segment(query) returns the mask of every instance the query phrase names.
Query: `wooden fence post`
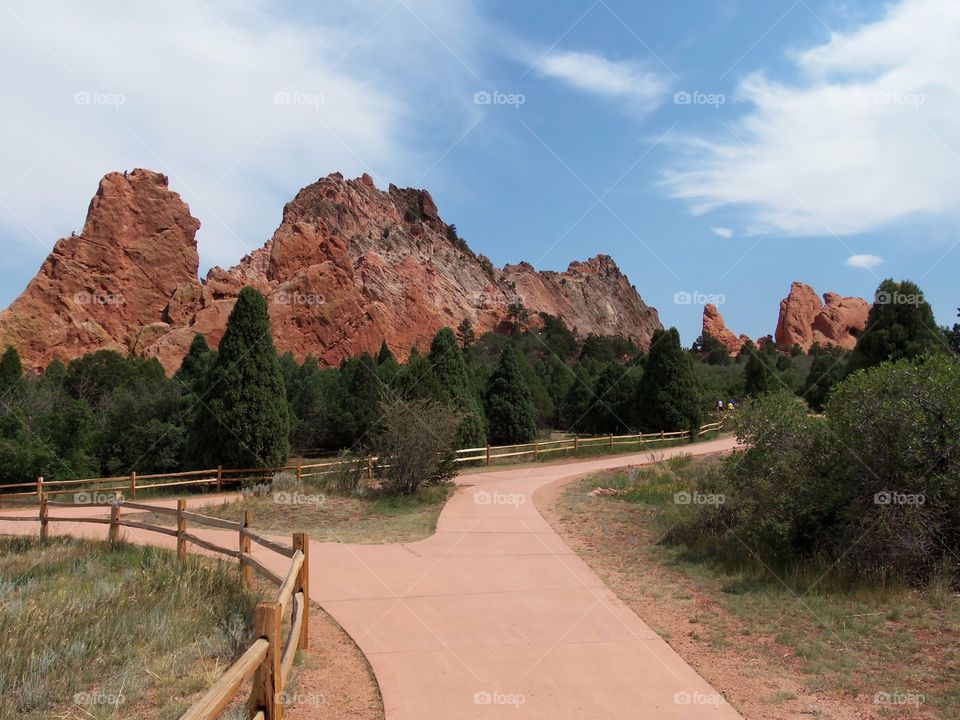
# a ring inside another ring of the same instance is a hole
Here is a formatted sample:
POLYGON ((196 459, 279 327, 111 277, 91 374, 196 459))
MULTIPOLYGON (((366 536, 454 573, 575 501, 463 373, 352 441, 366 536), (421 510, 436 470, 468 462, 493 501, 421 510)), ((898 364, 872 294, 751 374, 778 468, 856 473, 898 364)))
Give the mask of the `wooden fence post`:
POLYGON ((49 527, 48 514, 49 510, 48 505, 48 498, 46 493, 40 493, 40 537, 41 541, 46 540, 49 534, 49 527))
POLYGON ((37 486, 36 490, 38 499, 42 496, 44 492, 43 487, 44 480, 43 476, 37 476, 37 486))
POLYGON ((309 611, 310 607, 309 586, 309 537, 307 533, 297 531, 293 536, 293 550, 300 550, 303 554, 303 563, 299 572, 294 592, 302 591, 304 598, 303 616, 298 647, 302 650, 307 650, 309 642, 309 611))
POLYGON ((178 560, 184 560, 186 556, 186 541, 183 536, 186 531, 187 525, 186 518, 182 515, 186 509, 186 499, 178 499, 177 504, 177 556, 178 560))
POLYGON ((534 458, 536 462, 539 458, 539 448, 538 441, 535 440, 534 445, 534 458))
POLYGON ((575 452, 578 451, 579 447, 578 437, 579 436, 575 435, 573 441, 574 439, 573 449, 575 452))
POLYGON ((253 678, 251 700, 251 717, 259 711, 263 712, 266 720, 282 720, 283 712, 282 694, 283 690, 283 683, 281 667, 282 651, 281 624, 281 605, 276 602, 259 602, 256 609, 254 633, 255 638, 266 638, 269 645, 266 657, 253 678))
POLYGON ((487 443, 486 448, 486 465, 489 466, 491 465, 491 454, 490 452, 491 448, 489 444, 490 443, 487 443))
POLYGON ((136 471, 131 471, 130 480, 130 495, 131 499, 136 499, 136 471))
POLYGON ((239 559, 242 582, 247 587, 251 587, 252 583, 252 568, 244 563, 245 556, 249 554, 251 549, 251 540, 242 530, 251 527, 252 521, 252 512, 248 510, 244 512, 242 524, 242 528, 239 534, 239 549, 240 555, 239 559))
POLYGON ((664 440, 665 438, 665 431, 663 430, 661 430, 660 435, 660 440, 664 440))
POLYGON ((216 485, 216 489, 217 493, 222 492, 222 465, 217 465, 216 485))
POLYGON ((113 545, 117 543, 119 538, 119 527, 120 506, 115 502, 111 504, 110 519, 108 538, 110 544, 113 545))
POLYGON ((296 467, 296 479, 298 484, 302 482, 302 464, 298 463, 296 467))
POLYGON ((610 434, 609 439, 609 448, 612 449, 614 445, 613 440, 613 434, 610 434))
POLYGON ((372 481, 373 477, 373 461, 372 456, 368 456, 367 461, 367 479, 372 481))

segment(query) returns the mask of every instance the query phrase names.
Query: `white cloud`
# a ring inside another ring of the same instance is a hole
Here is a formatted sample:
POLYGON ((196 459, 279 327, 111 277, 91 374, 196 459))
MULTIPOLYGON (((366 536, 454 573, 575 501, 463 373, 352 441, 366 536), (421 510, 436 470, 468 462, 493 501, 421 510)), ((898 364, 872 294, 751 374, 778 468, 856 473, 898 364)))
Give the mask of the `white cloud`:
POLYGON ((960 185, 960 56, 960 4, 952 0, 903 0, 882 18, 849 33, 834 34, 829 42, 794 56, 802 80, 794 84, 776 82, 757 72, 741 81, 738 98, 754 106, 738 123, 719 128, 714 140, 702 137, 673 139, 689 155, 664 174, 664 182, 672 196, 687 200, 696 214, 727 205, 743 205, 752 215, 751 233, 772 231, 784 234, 855 234, 913 214, 957 214, 956 190, 960 185))
POLYGON ((42 4, 22 0, 0 4, 0 64, 10 71, 0 74, 4 110, 0 118, 0 237, 35 246, 24 251, 40 257, 60 237, 82 226, 86 207, 102 175, 109 171, 145 167, 169 174, 171 188, 180 193, 203 224, 199 234, 202 265, 229 264, 266 240, 279 222, 282 206, 299 188, 336 169, 350 177, 369 171, 382 187, 388 181, 414 183, 437 156, 420 142, 421 100, 436 101, 438 86, 448 93, 441 122, 431 117, 432 129, 455 139, 462 131, 478 69, 474 49, 483 24, 475 17, 474 0, 424 0, 348 2, 337 0, 286 17, 278 5, 262 0, 159 3, 51 0, 42 4))
POLYGON ((848 267, 860 269, 871 270, 879 266, 884 261, 881 257, 869 254, 857 254, 847 258, 844 264, 848 267))
POLYGON ((732 238, 734 236, 734 232, 731 228, 713 226, 710 229, 713 233, 723 238, 728 239, 732 238))
POLYGON ((536 65, 537 72, 545 76, 561 80, 575 89, 615 99, 628 100, 633 109, 645 112, 652 111, 662 102, 668 90, 667 83, 657 74, 646 69, 638 63, 629 61, 613 61, 592 53, 574 52, 551 52, 540 59, 536 65))

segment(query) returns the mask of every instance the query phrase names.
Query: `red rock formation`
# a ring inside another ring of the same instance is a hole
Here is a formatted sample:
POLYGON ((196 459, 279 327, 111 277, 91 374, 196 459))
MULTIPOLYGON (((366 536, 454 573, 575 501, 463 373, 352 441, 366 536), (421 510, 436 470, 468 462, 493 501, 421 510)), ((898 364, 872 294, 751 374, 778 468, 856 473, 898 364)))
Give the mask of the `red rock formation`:
POLYGON ((785 351, 797 344, 806 352, 815 344, 853 349, 859 335, 866 327, 870 304, 861 298, 853 297, 842 297, 835 293, 825 293, 823 304, 811 286, 794 281, 788 296, 781 301, 779 318, 775 335, 777 346, 785 351))
POLYGON ((497 270, 486 259, 475 255, 443 222, 428 192, 391 186, 387 192, 377 190, 369 176, 347 181, 337 172, 303 189, 284 209, 282 221, 271 239, 231 269, 212 268, 202 283, 197 280, 198 260, 194 236, 199 224, 161 175, 143 170, 106 176, 91 206, 82 235, 61 240, 27 289, 0 317, 0 345, 15 344, 29 367, 42 368, 55 356, 66 361, 102 347, 158 357, 169 372, 178 366, 196 332, 203 332, 213 347, 220 342, 228 315, 242 286, 251 284, 267 296, 278 350, 292 352, 300 361, 310 353, 329 365, 362 351, 375 351, 385 338, 401 359, 414 347, 426 348, 437 330, 469 318, 480 333, 505 325, 509 304, 522 301, 536 323, 538 311, 560 316, 578 333, 621 334, 644 348, 660 323, 655 309, 648 307, 609 257, 602 255, 583 263, 572 263, 566 272, 538 272, 526 263, 497 270), (76 293, 87 293, 94 301, 81 305, 72 299, 76 293))
POLYGON ((724 319, 714 304, 708 304, 704 306, 702 334, 704 338, 712 338, 725 348, 732 357, 736 357, 741 351, 743 346, 750 338, 745 335, 738 336, 732 331, 726 327, 724 319))

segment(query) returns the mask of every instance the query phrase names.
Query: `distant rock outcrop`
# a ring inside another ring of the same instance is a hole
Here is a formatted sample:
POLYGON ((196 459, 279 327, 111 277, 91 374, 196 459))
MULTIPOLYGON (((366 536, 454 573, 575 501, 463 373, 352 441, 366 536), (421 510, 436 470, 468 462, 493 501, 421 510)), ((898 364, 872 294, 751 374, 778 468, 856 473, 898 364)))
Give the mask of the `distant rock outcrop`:
POLYGON ((711 338, 723 346, 730 355, 734 357, 739 354, 743 346, 750 338, 745 335, 738 336, 732 331, 726 327, 724 319, 714 304, 708 304, 704 306, 702 334, 704 339, 711 338))
POLYGON ((775 335, 777 346, 787 351, 797 344, 806 352, 815 344, 851 349, 856 345, 857 339, 866 327, 871 305, 866 300, 856 297, 843 297, 835 293, 825 293, 823 303, 810 285, 794 282, 791 286, 789 295, 781 301, 779 318, 775 335))
POLYGON ((200 225, 177 194, 168 189, 166 176, 146 170, 107 174, 91 204, 82 233, 59 241, 39 272, 19 298, 0 314, 0 345, 15 344, 29 368, 40 369, 56 357, 66 361, 101 348, 158 357, 169 372, 178 366, 196 332, 204 332, 213 348, 218 345, 238 292, 250 284, 267 296, 277 348, 302 359, 311 354, 330 365, 364 351, 375 351, 384 338, 402 359, 416 346, 424 350, 437 330, 470 319, 479 333, 507 326, 509 305, 522 302, 535 325, 539 311, 562 317, 578 334, 620 334, 645 349, 660 323, 656 309, 647 306, 610 257, 602 255, 570 265, 566 272, 538 272, 526 262, 499 270, 472 251, 441 218, 428 191, 391 187, 386 192, 378 190, 369 176, 347 181, 336 172, 301 190, 285 207, 281 223, 269 241, 229 270, 214 267, 201 283, 195 234, 200 225))

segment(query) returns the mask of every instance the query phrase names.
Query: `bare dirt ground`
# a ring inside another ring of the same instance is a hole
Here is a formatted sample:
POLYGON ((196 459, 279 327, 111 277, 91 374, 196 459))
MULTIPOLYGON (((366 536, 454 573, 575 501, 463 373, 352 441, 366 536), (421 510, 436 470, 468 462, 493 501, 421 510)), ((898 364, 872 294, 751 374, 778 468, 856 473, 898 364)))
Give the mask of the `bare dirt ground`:
POLYGON ((722 693, 747 720, 801 720, 817 717, 838 720, 876 720, 894 718, 933 718, 932 710, 911 706, 876 705, 871 697, 810 687, 809 678, 799 670, 801 661, 790 647, 778 644, 772 636, 757 632, 721 606, 706 588, 680 570, 660 564, 642 550, 658 540, 642 518, 644 508, 632 504, 588 499, 577 488, 575 477, 540 488, 533 497, 537 508, 558 534, 640 618, 660 634, 697 672, 722 693))

